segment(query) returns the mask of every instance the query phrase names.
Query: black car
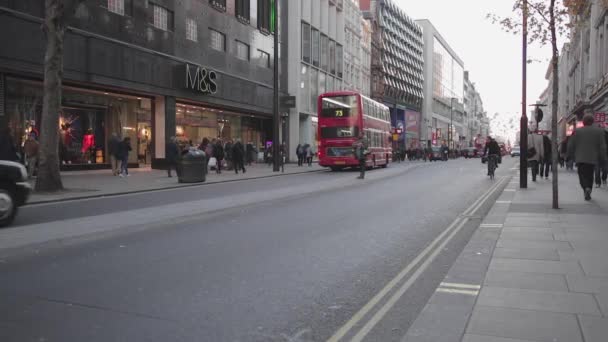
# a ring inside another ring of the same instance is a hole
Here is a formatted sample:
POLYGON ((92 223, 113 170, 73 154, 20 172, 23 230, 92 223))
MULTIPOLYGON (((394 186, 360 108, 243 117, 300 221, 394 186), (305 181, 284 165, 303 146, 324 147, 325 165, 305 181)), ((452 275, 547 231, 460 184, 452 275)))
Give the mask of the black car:
POLYGON ((428 157, 429 157, 429 161, 437 161, 444 160, 442 153, 441 147, 432 147, 428 157))
POLYGON ((27 172, 24 166, 16 162, 0 160, 0 227, 5 227, 11 224, 16 215, 18 208, 26 203, 31 191, 31 187, 27 180, 28 178, 27 172))

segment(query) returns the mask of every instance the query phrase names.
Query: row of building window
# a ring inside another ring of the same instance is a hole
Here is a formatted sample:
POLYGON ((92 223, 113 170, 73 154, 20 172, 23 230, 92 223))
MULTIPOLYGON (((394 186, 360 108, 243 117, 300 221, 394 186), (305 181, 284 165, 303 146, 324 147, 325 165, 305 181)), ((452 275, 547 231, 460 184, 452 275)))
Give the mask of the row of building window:
MULTIPOLYGON (((269 33, 274 32, 274 17, 272 7, 274 0, 253 0, 257 2, 257 23, 258 27, 262 32, 269 33)), ((152 2, 148 2, 151 22, 157 28, 167 31, 173 31, 173 12, 166 8, 152 2)), ((131 15, 132 9, 132 0, 107 0, 107 7, 109 11, 121 15, 131 15)), ((250 11, 251 7, 250 0, 230 0, 235 2, 235 16, 241 21, 248 23, 250 22, 250 11)), ((226 11, 226 0, 209 0, 209 4, 213 7, 221 11, 226 11)))
MULTIPOLYGON (((225 52, 226 50, 226 35, 214 29, 210 29, 210 47, 215 50, 225 52)), ((239 40, 235 40, 236 52, 236 57, 242 60, 246 61, 250 61, 251 56, 250 49, 249 45, 239 40)), ((258 49, 256 58, 260 67, 270 68, 270 54, 264 51, 258 49)))
MULTIPOLYGON (((151 19, 151 23, 157 28, 168 31, 173 31, 173 12, 161 6, 150 3, 151 19)), ((211 48, 218 51, 226 52, 226 38, 225 34, 210 28, 210 36, 209 43, 211 48)), ((186 18, 186 39, 196 42, 198 41, 198 31, 197 22, 191 18, 186 18)), ((242 60, 249 61, 251 57, 249 45, 241 41, 235 40, 236 48, 236 57, 242 60)), ((108 0, 108 10, 118 14, 124 15, 125 7, 125 0, 108 0)), ((270 68, 270 54, 258 49, 256 58, 260 66, 270 68)), ((243 18, 248 18, 249 12, 243 9, 249 7, 249 0, 237 0, 237 11, 243 18), (242 11, 238 10, 240 7, 242 11)), ((225 1, 211 0, 211 5, 220 9, 225 8, 225 1)))
POLYGON ((329 38, 328 36, 322 33, 317 29, 313 27, 308 23, 302 21, 302 36, 301 57, 302 61, 309 63, 340 78, 343 78, 343 49, 342 45, 329 38))

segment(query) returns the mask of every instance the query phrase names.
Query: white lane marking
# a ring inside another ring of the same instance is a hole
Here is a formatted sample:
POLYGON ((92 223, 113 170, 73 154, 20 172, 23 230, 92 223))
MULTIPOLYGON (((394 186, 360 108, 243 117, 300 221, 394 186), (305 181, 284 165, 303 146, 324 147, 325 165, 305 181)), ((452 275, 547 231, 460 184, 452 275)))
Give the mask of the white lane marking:
MULTIPOLYGON (((329 338, 326 342, 338 342, 386 296, 424 257, 432 251, 435 247, 451 229, 459 224, 461 228, 465 222, 468 222, 468 218, 458 217, 438 236, 408 265, 379 292, 367 303, 348 321, 329 338)), ((463 212, 462 216, 470 215, 478 210, 483 204, 508 178, 503 178, 492 186, 467 209, 463 212)), ((439 252, 442 248, 441 246, 438 250, 439 252)))
POLYGON ((442 282, 441 284, 440 282, 440 287, 450 287, 466 289, 475 289, 477 290, 481 288, 481 286, 480 285, 466 284, 462 283, 458 283, 442 282))
POLYGON ((512 203, 512 201, 504 200, 500 200, 502 201, 497 201, 494 203, 501 204, 508 204, 512 203))
POLYGON ((466 295, 477 296, 479 292, 479 291, 466 290, 450 289, 443 288, 439 288, 435 291, 438 292, 448 293, 457 294, 462 294, 466 295))
POLYGON ((517 190, 515 189, 504 189, 504 192, 514 192, 517 190))

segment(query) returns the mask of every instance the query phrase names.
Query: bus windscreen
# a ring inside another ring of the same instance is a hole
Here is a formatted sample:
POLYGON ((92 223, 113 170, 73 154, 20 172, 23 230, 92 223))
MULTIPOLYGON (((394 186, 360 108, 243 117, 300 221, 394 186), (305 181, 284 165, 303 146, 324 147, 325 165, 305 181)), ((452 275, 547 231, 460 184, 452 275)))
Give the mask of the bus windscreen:
POLYGON ((322 100, 321 116, 328 118, 344 118, 358 115, 357 97, 352 95, 348 96, 342 96, 324 97, 322 100))
POLYGON ((334 138, 349 138, 358 137, 359 133, 358 127, 321 127, 321 138, 331 139, 334 138))

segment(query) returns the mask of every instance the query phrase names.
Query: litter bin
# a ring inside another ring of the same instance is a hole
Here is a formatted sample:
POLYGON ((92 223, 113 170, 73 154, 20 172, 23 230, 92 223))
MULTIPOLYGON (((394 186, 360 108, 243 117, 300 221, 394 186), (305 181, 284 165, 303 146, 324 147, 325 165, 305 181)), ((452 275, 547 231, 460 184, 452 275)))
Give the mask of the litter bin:
POLYGON ((179 163, 179 168, 178 183, 189 183, 204 182, 206 179, 206 157, 204 152, 200 150, 196 149, 190 149, 189 151, 182 155, 181 159, 179 163))

